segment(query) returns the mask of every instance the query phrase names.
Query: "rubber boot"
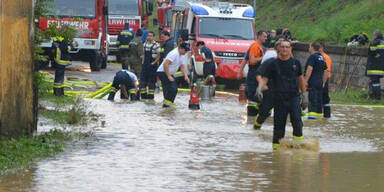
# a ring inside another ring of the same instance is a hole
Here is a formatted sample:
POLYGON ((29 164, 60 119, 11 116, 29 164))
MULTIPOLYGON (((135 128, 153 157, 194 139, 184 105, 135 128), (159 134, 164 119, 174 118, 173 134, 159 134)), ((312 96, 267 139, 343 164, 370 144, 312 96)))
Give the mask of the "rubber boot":
POLYGON ((54 88, 54 95, 57 96, 61 97, 65 96, 64 92, 64 88, 54 88))
POLYGON ((137 94, 130 94, 130 97, 131 101, 135 101, 139 100, 137 96, 137 94))
POLYGON ((53 88, 53 94, 56 96, 60 96, 59 92, 59 88, 53 88))
POLYGON ((147 99, 152 100, 154 100, 154 94, 148 94, 147 97, 147 99))
POLYGON ((109 100, 113 101, 116 93, 114 92, 110 92, 108 97, 108 101, 109 100))
POLYGON ((258 117, 258 115, 255 117, 254 126, 253 128, 256 130, 262 129, 261 128, 262 124, 258 122, 259 115, 258 117))
POLYGON ((250 116, 256 116, 258 114, 258 110, 253 106, 247 106, 247 115, 250 116))
POLYGON ((326 118, 330 118, 331 116, 331 110, 330 106, 324 106, 323 109, 323 117, 326 118))
POLYGON ((140 98, 143 99, 148 99, 148 97, 147 93, 140 93, 140 98))

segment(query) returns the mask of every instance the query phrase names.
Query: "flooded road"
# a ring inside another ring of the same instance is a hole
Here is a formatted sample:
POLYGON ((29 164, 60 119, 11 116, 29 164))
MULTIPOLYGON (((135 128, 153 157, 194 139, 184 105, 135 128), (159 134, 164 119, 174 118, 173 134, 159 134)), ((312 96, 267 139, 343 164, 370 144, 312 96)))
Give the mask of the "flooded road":
MULTIPOLYGON (((103 100, 87 100, 90 110, 105 115, 106 127, 97 127, 93 138, 71 148, 52 158, 38 161, 26 169, 13 171, 0 176, 0 191, 37 191, 41 192, 60 191, 208 191, 345 191, 353 192, 362 191, 379 191, 384 188, 384 109, 377 109, 333 106, 333 117, 328 120, 304 121, 304 137, 309 138, 317 138, 320 142, 320 152, 297 150, 290 150, 273 152, 271 144, 272 136, 272 119, 270 118, 260 130, 253 130, 251 120, 247 120, 245 106, 238 103, 237 98, 232 96, 218 95, 214 101, 201 103, 201 111, 190 111, 187 106, 188 98, 187 94, 177 95, 175 108, 161 109, 162 95, 156 94, 156 103, 144 102, 124 102, 118 100, 114 103, 103 100)), ((285 137, 290 138, 293 129, 289 126, 285 137)))

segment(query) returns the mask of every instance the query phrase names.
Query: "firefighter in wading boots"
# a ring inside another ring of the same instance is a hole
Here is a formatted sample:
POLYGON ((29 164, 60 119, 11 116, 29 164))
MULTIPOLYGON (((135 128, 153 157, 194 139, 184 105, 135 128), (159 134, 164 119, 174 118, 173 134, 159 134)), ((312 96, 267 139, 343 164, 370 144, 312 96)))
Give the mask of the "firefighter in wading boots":
POLYGON ((288 40, 282 40, 277 47, 278 51, 278 56, 276 59, 272 58, 269 65, 266 66, 265 72, 262 73, 262 80, 259 84, 255 96, 262 100, 263 96, 262 90, 272 89, 274 113, 273 144, 273 149, 277 149, 280 145, 280 139, 284 138, 286 125, 288 114, 289 114, 291 123, 293 128, 293 139, 298 140, 303 139, 303 123, 301 117, 301 108, 306 108, 307 104, 307 99, 305 98, 301 99, 299 89, 299 87, 304 94, 306 91, 306 84, 302 74, 301 62, 291 56, 292 49, 291 44, 288 40), (269 88, 267 85, 268 81, 272 81, 269 88))
POLYGON ((332 117, 331 116, 330 95, 329 97, 329 82, 331 75, 332 64, 332 60, 330 56, 324 52, 325 47, 324 43, 320 43, 321 47, 320 52, 324 58, 327 66, 327 75, 328 77, 324 84, 323 91, 323 117, 328 118, 332 117))
POLYGON ((125 23, 124 29, 121 30, 118 36, 117 43, 117 44, 119 47, 120 61, 121 59, 122 64, 122 68, 125 69, 129 66, 129 44, 133 38, 133 35, 131 27, 130 29, 128 23, 125 23))
POLYGON ((384 45, 383 36, 380 30, 375 30, 373 33, 373 40, 369 46, 368 55, 368 57, 366 69, 366 75, 370 78, 369 87, 369 97, 378 100, 382 99, 381 98, 381 91, 380 78, 382 78, 384 74, 384 45))
POLYGON ((147 39, 143 46, 144 52, 143 51, 142 64, 143 64, 142 69, 140 76, 140 91, 141 99, 149 99, 153 100, 156 86, 157 75, 156 72, 158 67, 158 63, 160 59, 160 44, 156 42, 153 38, 154 38, 154 32, 148 32, 147 39), (148 86, 148 91, 147 89, 148 86))
POLYGON ((116 92, 121 89, 121 99, 131 99, 131 101, 138 100, 139 100, 138 85, 138 80, 136 75, 126 69, 121 69, 123 70, 118 71, 115 76, 113 80, 112 87, 112 89, 107 99, 113 101, 115 96, 116 92))
POLYGON ((55 96, 64 96, 64 84, 63 86, 65 73, 66 66, 70 65, 71 63, 71 59, 69 51, 71 50, 71 47, 68 41, 63 38, 65 37, 58 36, 53 38, 52 48, 54 52, 54 58, 53 63, 52 65, 55 70, 55 74, 53 90, 55 96))
POLYGON ((248 96, 247 115, 250 116, 256 116, 258 113, 258 102, 259 102, 255 96, 256 91, 258 84, 257 80, 256 79, 256 73, 259 66, 263 57, 264 53, 262 45, 265 41, 267 37, 267 36, 266 32, 261 30, 262 31, 258 31, 257 36, 257 40, 250 46, 249 51, 249 68, 247 78, 247 98, 248 96))
POLYGON ((309 53, 311 54, 307 60, 305 68, 305 80, 308 86, 309 101, 308 114, 308 119, 317 119, 323 117, 323 112, 322 114, 323 106, 323 88, 328 78, 327 68, 324 57, 321 55, 320 50, 321 46, 319 42, 315 42, 310 44, 309 49, 309 53))

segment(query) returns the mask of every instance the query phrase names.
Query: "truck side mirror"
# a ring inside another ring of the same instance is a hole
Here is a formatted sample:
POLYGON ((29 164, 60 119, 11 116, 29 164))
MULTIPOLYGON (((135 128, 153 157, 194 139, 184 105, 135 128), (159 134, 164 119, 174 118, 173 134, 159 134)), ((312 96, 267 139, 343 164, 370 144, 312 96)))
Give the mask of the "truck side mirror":
POLYGON ((104 15, 108 15, 108 6, 104 5, 106 6, 103 6, 103 13, 104 15))
POLYGON ((154 18, 153 19, 153 26, 157 26, 158 24, 158 19, 154 18))

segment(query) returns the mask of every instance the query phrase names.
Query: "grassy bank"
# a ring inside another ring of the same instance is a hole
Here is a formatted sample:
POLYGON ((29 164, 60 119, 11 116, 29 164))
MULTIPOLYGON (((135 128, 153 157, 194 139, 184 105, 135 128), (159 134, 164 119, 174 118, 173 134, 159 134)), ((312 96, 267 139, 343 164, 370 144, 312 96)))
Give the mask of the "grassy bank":
POLYGON ((65 132, 57 130, 52 130, 43 134, 29 138, 23 137, 17 139, 13 139, 8 141, 0 141, 0 173, 8 169, 23 167, 29 164, 35 160, 42 158, 50 157, 54 155, 63 151, 67 143, 81 139, 89 136, 89 133, 79 133, 65 132))
MULTIPOLYGON (((384 0, 325 0, 321 1, 315 0, 257 0, 256 23, 257 29, 272 29, 288 27, 296 38, 300 41, 308 42, 318 40, 322 40, 329 43, 343 44, 350 37, 356 33, 365 32, 371 37, 373 30, 380 28, 384 31, 384 0)), ((253 6, 253 0, 247 2, 253 6)))
POLYGON ((23 167, 38 159, 54 156, 54 155, 63 151, 68 144, 84 139, 92 135, 92 132, 81 132, 66 126, 66 130, 56 129, 58 125, 86 125, 91 122, 99 120, 100 116, 87 110, 86 105, 81 99, 72 97, 55 97, 48 91, 52 89, 52 85, 42 73, 36 73, 35 78, 35 82, 38 86, 39 108, 39 117, 44 117, 52 120, 52 130, 29 138, 25 137, 3 141, 0 141, 0 173, 8 169, 23 167))
POLYGON ((384 105, 384 100, 379 101, 371 99, 368 98, 368 92, 369 91, 365 90, 350 89, 346 91, 335 92, 331 92, 330 95, 331 99, 331 103, 336 104, 343 104, 362 105, 384 105))

